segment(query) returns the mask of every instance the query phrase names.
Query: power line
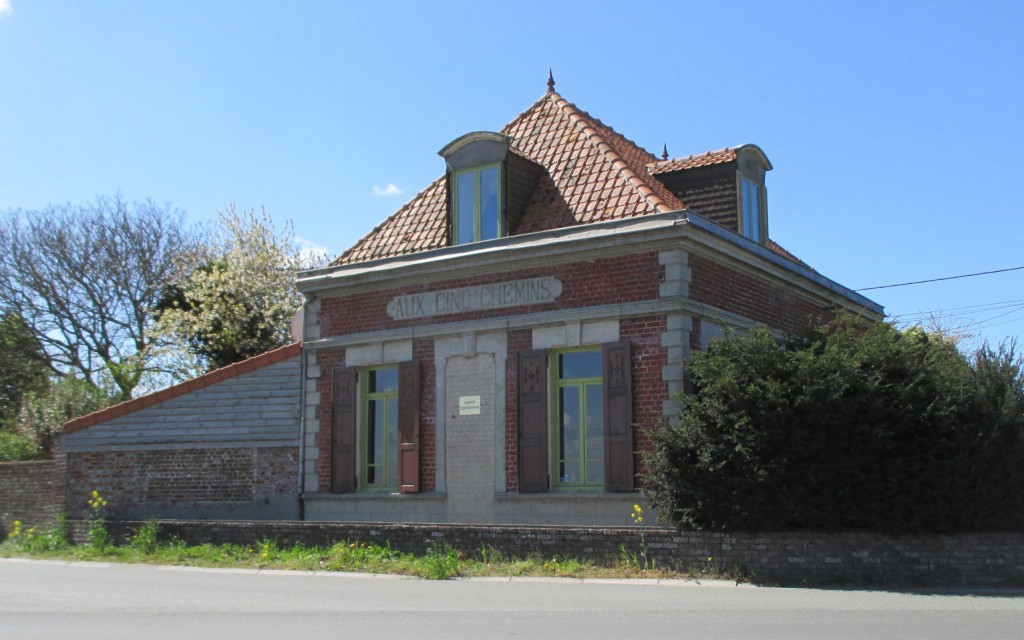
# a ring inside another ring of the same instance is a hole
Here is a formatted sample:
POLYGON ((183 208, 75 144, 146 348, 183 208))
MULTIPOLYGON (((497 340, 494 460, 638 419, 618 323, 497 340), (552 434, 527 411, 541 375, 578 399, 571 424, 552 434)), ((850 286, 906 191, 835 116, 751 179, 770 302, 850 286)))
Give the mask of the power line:
POLYGON ((1008 272, 1011 271, 1024 270, 1024 266, 1019 266, 1010 268, 981 272, 958 275, 917 281, 877 286, 856 289, 853 291, 865 291, 899 287, 927 283, 957 279, 1008 272))
POLYGON ((1024 305, 1020 305, 1011 309, 1012 310, 975 322, 966 324, 958 328, 968 328, 979 325, 983 326, 990 321, 1010 315, 1024 309, 1024 305))
POLYGON ((1005 301, 959 307, 943 308, 913 312, 891 316, 893 320, 910 321, 915 318, 925 318, 933 316, 940 316, 944 318, 950 318, 970 316, 997 311, 1009 308, 1019 308, 1024 302, 1024 298, 1015 300, 1005 301))

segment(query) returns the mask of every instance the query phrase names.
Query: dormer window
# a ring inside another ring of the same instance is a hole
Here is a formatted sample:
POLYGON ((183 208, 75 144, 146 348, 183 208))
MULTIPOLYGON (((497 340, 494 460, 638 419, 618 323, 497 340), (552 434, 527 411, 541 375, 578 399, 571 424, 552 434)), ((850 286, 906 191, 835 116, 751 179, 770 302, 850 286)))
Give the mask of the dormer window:
POLYGON ((461 244, 497 238, 502 235, 501 196, 502 173, 500 163, 454 172, 453 206, 453 244, 461 244))
POLYGON ((767 194, 764 186, 766 172, 772 168, 764 154, 759 148, 753 145, 743 145, 736 148, 736 160, 738 203, 738 232, 758 244, 766 245, 768 236, 767 219, 767 194))
POLYGON ((506 236, 507 224, 505 218, 504 175, 509 153, 510 136, 491 132, 474 132, 459 137, 444 148, 438 153, 446 160, 448 180, 450 235, 451 244, 459 245, 506 236))
POLYGON ((480 131, 462 135, 438 152, 445 159, 447 170, 449 244, 459 245, 505 237, 514 231, 544 168, 510 148, 511 136, 492 132, 480 131))
POLYGON ((691 210, 712 221, 761 245, 768 243, 767 196, 765 185, 766 172, 771 170, 772 166, 761 149, 755 145, 747 144, 697 155, 669 160, 666 153, 662 161, 649 164, 647 169, 691 210))

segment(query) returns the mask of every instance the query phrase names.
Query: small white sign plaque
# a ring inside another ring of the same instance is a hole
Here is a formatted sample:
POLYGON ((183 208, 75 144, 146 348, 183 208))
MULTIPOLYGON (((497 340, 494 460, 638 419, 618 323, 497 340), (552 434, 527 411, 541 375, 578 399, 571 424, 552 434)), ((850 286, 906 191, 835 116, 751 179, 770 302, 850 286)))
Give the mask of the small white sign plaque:
POLYGON ((479 415, 481 412, 481 405, 480 396, 459 396, 459 415, 479 415))

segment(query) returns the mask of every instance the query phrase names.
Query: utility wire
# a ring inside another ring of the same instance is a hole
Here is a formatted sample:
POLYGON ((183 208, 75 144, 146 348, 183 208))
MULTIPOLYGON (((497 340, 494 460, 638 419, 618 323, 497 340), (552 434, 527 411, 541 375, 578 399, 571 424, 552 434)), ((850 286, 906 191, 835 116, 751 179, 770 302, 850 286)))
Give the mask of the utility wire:
POLYGON ((960 307, 944 308, 914 312, 892 316, 892 319, 897 320, 909 321, 914 318, 923 318, 936 315, 946 318, 952 318, 966 316, 975 316, 982 313, 987 313, 1001 310, 1009 308, 1020 308, 1020 305, 1024 305, 1024 299, 1005 301, 960 307))
POLYGON ((979 325, 984 325, 984 323, 990 322, 990 321, 1010 315, 1020 310, 1024 309, 1024 305, 1021 305, 1014 308, 1009 311, 978 321, 971 323, 966 324, 959 328, 968 328, 973 327, 979 325))
POLYGON ((1024 270, 1024 266, 1019 266, 1010 268, 981 272, 938 278, 909 282, 863 288, 855 289, 857 292, 906 286, 927 283, 987 275, 1012 271, 1024 270))

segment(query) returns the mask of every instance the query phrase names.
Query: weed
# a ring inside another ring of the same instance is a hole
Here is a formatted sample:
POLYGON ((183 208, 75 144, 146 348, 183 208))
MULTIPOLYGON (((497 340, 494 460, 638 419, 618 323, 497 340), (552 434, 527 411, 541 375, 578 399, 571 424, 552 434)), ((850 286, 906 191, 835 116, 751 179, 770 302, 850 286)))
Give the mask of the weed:
POLYGON ((499 549, 482 543, 479 552, 482 563, 486 565, 495 564, 505 561, 505 556, 499 549))
POLYGON ((634 524, 641 528, 639 530, 640 544, 638 553, 633 553, 628 550, 624 544, 620 544, 620 561, 627 567, 635 569, 648 570, 655 570, 657 561, 649 556, 649 550, 642 525, 644 519, 642 507, 638 504, 634 504, 630 517, 634 524))
POLYGON ((134 550, 142 554, 153 554, 157 547, 159 530, 159 526, 155 521, 151 520, 136 529, 131 536, 129 546, 134 550))
POLYGON ((443 548, 438 545, 433 544, 428 552, 423 558, 423 577, 433 580, 443 580, 457 576, 459 572, 460 558, 459 551, 446 543, 443 548))
POLYGON ((97 490, 93 490, 88 501, 89 509, 86 515, 89 524, 88 528, 87 539, 94 551, 103 552, 112 546, 112 540, 107 528, 105 514, 105 508, 108 503, 97 490))

